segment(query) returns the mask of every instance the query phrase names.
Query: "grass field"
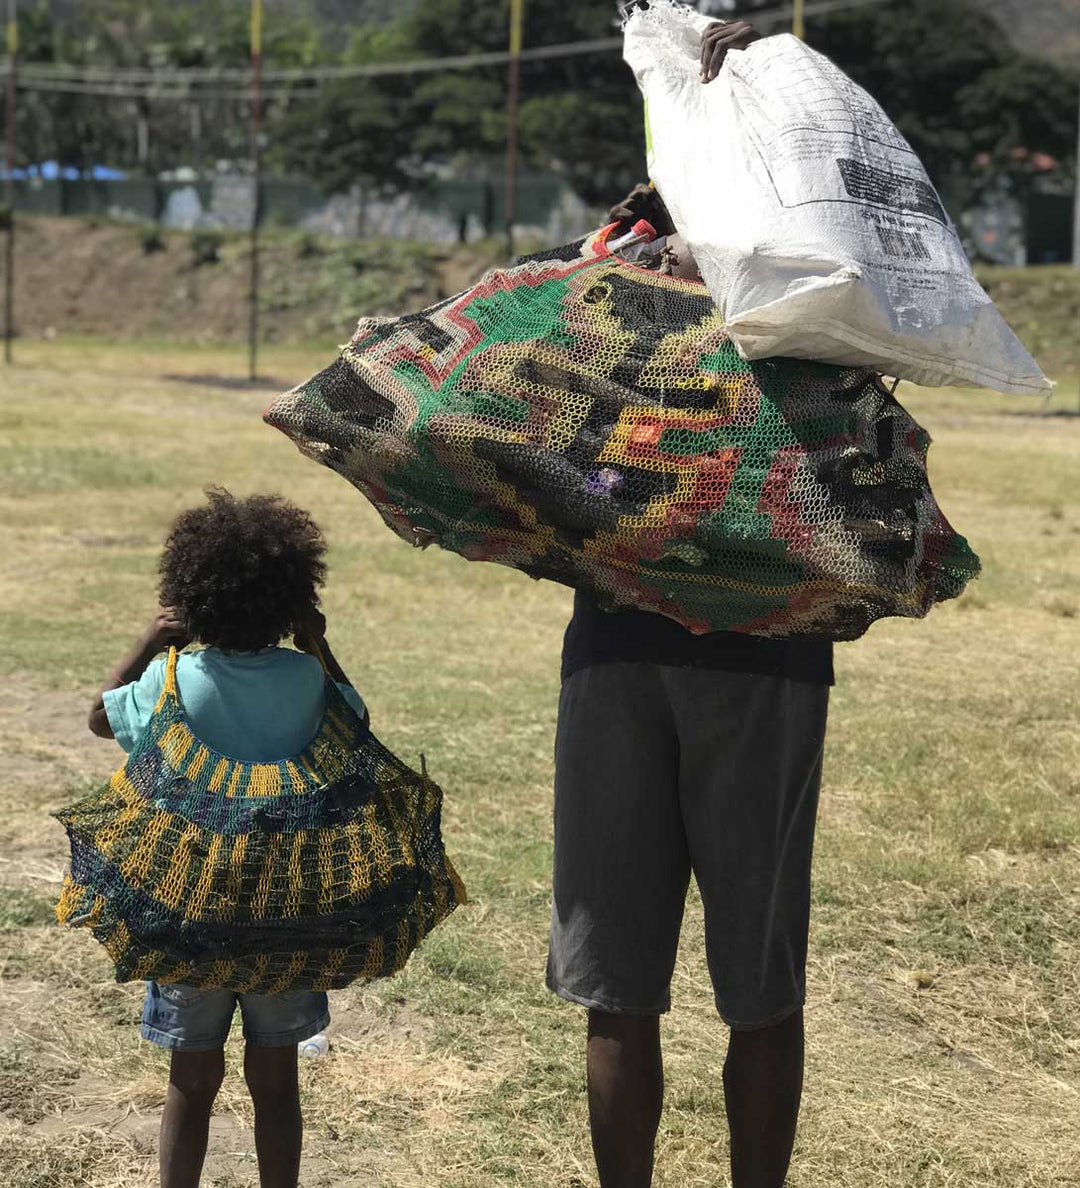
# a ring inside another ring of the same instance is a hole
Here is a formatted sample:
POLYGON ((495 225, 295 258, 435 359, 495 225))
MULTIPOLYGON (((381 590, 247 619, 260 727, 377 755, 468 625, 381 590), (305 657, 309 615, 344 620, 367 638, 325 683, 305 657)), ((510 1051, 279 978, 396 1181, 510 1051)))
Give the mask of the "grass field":
MULTIPOLYGON (((542 984, 549 899, 552 749, 560 638, 571 604, 568 590, 441 553, 410 551, 342 479, 304 460, 258 417, 272 390, 228 383, 236 352, 68 343, 20 343, 18 368, 0 377, 0 718, 5 774, 0 794, 0 1181, 8 1188, 149 1185, 166 1060, 136 1037, 141 988, 113 984, 105 957, 86 934, 63 934, 49 922, 64 859, 63 832, 48 814, 115 767, 118 749, 91 737, 83 725, 91 691, 152 610, 156 554, 167 521, 214 482, 240 493, 277 489, 309 507, 331 537, 331 576, 324 598, 334 647, 371 707, 375 730, 406 759, 422 750, 446 793, 445 836, 474 900, 429 940, 397 980, 335 994, 332 1055, 302 1068, 307 1130, 304 1184, 377 1188, 595 1185, 586 1131, 582 1012, 549 997, 542 984)), ((986 573, 962 600, 938 609, 925 623, 883 622, 861 642, 840 647, 817 852, 809 979, 807 1094, 791 1183, 796 1188, 1030 1188, 1080 1184, 1080 501, 1080 420, 989 394, 905 392, 902 398, 933 434, 932 475, 944 510, 982 555, 986 573)), ((665 1033, 668 1091, 656 1183, 687 1188, 727 1183, 720 1076, 726 1034, 712 1012, 696 900, 689 909, 665 1033)), ((214 1123, 206 1182, 224 1188, 256 1184, 251 1121, 232 1041, 229 1073, 214 1123)), ((277 350, 265 368, 285 388, 329 360, 330 350, 277 350)), ((1076 408, 1076 384, 1060 393, 1061 408, 1076 408)))

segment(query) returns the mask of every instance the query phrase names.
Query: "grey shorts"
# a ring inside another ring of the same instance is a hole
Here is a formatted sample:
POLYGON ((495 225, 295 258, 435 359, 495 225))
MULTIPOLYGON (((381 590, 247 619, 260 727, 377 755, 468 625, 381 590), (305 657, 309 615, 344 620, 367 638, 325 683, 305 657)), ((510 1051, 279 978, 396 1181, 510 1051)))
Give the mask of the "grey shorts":
POLYGON ((225 989, 201 989, 183 984, 160 984, 150 980, 147 984, 142 1020, 142 1036, 151 1042, 170 1050, 201 1051, 223 1047, 228 1036, 236 1007, 240 1007, 245 1042, 257 1046, 285 1046, 297 1043, 322 1031, 329 1024, 328 999, 324 992, 302 990, 270 995, 239 993, 225 989))
POLYGON ((547 979, 549 988, 567 1000, 612 1013, 657 1014, 670 1009, 670 985, 690 874, 695 875, 704 903, 707 958, 718 1012, 732 1028, 758 1028, 781 1020, 804 1004, 812 852, 829 691, 826 686, 773 676, 636 663, 610 663, 583 668, 567 678, 561 690, 556 747, 554 895, 547 979))

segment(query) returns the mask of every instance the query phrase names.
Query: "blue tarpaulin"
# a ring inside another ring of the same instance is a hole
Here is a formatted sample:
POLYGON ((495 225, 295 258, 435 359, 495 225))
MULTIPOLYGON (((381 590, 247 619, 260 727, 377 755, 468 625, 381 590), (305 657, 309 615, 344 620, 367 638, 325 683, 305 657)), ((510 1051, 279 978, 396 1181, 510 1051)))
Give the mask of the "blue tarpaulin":
MULTIPOLYGON (((14 170, 11 176, 16 180, 78 180, 82 178, 105 181, 112 180, 125 180, 128 176, 125 172, 103 165, 94 165, 87 172, 81 172, 73 166, 61 166, 57 161, 47 161, 14 170)), ((6 179, 8 175, 6 169, 0 168, 0 179, 6 179)))

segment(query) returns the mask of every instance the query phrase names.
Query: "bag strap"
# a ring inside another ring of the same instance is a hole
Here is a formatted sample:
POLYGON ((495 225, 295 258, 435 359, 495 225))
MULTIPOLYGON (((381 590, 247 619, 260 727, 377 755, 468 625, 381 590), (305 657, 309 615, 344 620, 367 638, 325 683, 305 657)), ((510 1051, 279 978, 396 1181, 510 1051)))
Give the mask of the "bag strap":
POLYGON ((169 695, 175 699, 179 696, 176 679, 176 669, 178 657, 178 652, 175 646, 170 646, 167 657, 163 693, 169 695))
POLYGON ((318 641, 312 638, 312 653, 319 662, 323 669, 324 674, 329 678, 329 667, 324 653, 318 641))
POLYGON ((160 712, 168 701, 179 704, 179 697, 176 679, 176 668, 178 653, 175 646, 170 646, 167 655, 164 682, 153 712, 156 714, 160 712))
POLYGON ((336 680, 330 670, 322 648, 317 640, 312 640, 312 654, 318 659, 323 669, 325 685, 327 696, 331 699, 331 703, 339 706, 344 709, 349 716, 355 716, 370 731, 369 714, 358 715, 341 693, 336 680))

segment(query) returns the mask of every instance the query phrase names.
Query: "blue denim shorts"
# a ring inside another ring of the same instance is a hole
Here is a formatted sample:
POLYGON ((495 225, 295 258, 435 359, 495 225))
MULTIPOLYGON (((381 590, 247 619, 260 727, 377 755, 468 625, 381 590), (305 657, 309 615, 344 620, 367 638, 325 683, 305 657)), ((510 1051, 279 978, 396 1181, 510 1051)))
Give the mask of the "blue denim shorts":
POLYGON ((241 993, 225 989, 202 989, 183 984, 161 984, 149 981, 142 1016, 142 1037, 161 1047, 172 1050, 201 1051, 223 1047, 228 1036, 236 1006, 240 1007, 245 1041, 256 1046, 284 1046, 297 1043, 316 1034, 328 1026, 330 1018, 326 993, 304 990, 271 995, 241 993))

